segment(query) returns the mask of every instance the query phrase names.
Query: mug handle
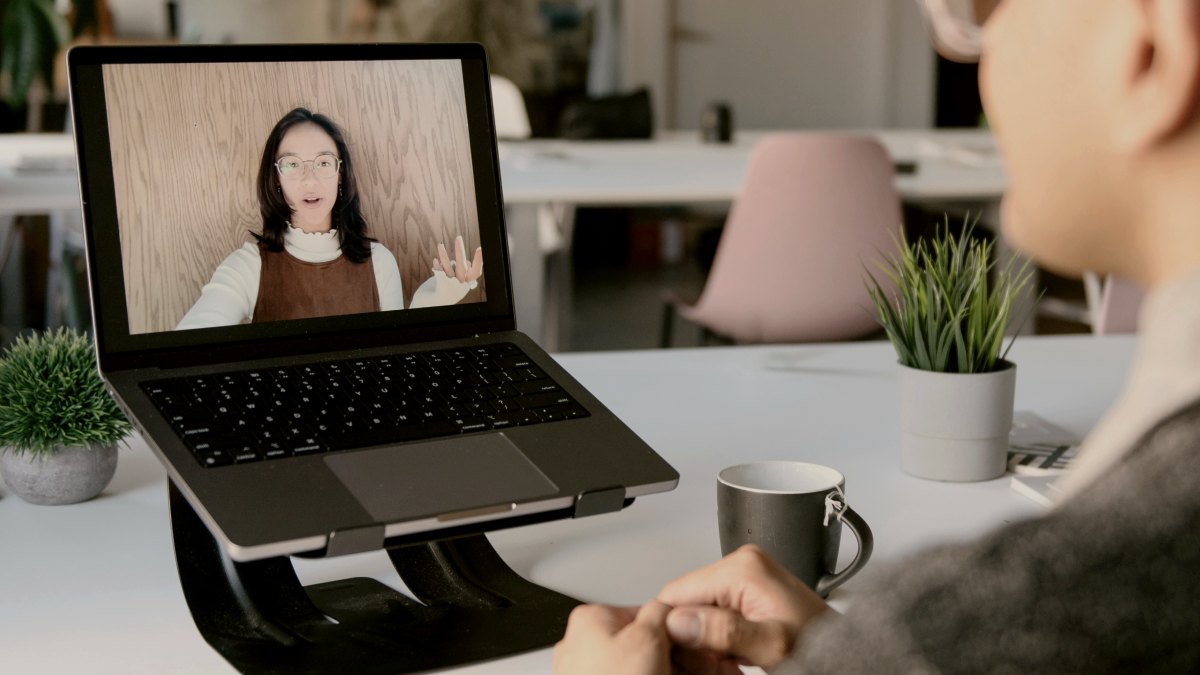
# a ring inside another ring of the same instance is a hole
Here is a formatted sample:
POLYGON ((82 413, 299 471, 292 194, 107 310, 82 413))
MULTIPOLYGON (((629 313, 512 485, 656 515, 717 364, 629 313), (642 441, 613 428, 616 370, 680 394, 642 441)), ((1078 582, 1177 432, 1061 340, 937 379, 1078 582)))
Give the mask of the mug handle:
POLYGON ((839 572, 827 574, 819 579, 815 587, 816 593, 823 598, 827 597, 830 592, 847 581, 862 569, 870 559, 873 549, 873 534, 866 522, 851 508, 847 504, 840 514, 840 518, 849 528, 853 533, 858 543, 858 552, 854 560, 839 572))

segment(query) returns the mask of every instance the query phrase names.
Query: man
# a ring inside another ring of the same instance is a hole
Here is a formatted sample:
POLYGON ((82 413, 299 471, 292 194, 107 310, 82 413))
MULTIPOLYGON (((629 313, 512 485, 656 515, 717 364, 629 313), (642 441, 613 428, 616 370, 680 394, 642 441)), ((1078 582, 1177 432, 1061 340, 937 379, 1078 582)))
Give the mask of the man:
POLYGON ((1005 527, 973 543, 930 550, 881 572, 860 587, 848 615, 840 616, 756 548, 741 549, 716 564, 671 583, 641 609, 582 607, 574 613, 554 659, 559 673, 735 673, 738 662, 790 673, 874 673, 1197 672, 1200 667, 1200 392, 1200 35, 1200 0, 924 0, 938 48, 960 58, 981 49, 981 89, 986 110, 1011 179, 1001 215, 1005 238, 1047 268, 1073 275, 1089 270, 1132 279, 1149 292, 1139 318, 1140 346, 1125 394, 1085 442, 1058 507, 1043 517, 1005 527))

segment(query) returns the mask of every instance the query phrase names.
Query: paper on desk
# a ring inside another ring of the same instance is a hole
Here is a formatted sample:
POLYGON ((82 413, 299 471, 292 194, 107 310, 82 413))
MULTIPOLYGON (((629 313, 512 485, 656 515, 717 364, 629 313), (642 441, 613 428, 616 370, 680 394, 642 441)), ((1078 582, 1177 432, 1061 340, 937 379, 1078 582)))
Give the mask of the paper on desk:
POLYGON ((1009 469, 1014 474, 1009 482, 1013 490, 1045 506, 1052 506, 1058 495, 1055 483, 1068 468, 1078 449, 1080 440, 1077 436, 1030 411, 1015 411, 1013 419, 1013 426, 1010 432, 1009 469))
POLYGON ((1050 507, 1057 501, 1059 494, 1056 483, 1060 476, 1056 475, 1044 475, 1040 476, 1028 475, 1013 475, 1010 480, 1010 487, 1016 492, 1043 506, 1050 507))
POLYGON ((1013 425, 1010 434, 1010 444, 1014 446, 1078 444, 1080 439, 1074 434, 1031 411, 1015 411, 1013 415, 1013 425))
POLYGON ((1077 436, 1030 411, 1014 411, 1013 424, 1009 440, 1008 465, 1011 472, 1020 474, 1039 475, 1050 473, 1060 473, 1067 468, 1077 452, 1080 441, 1077 436))
POLYGON ((916 144, 916 148, 919 155, 926 157, 946 159, 967 166, 980 167, 996 166, 1002 164, 999 155, 991 144, 963 142, 951 142, 928 139, 919 139, 916 144))
POLYGON ((14 166, 15 170, 19 172, 66 172, 75 170, 76 162, 74 154, 25 154, 18 157, 14 166))

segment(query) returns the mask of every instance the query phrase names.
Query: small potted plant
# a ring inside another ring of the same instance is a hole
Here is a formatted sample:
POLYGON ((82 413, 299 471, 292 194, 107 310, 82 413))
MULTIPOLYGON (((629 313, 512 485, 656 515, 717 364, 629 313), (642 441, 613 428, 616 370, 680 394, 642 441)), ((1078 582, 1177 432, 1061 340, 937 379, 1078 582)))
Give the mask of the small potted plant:
POLYGON ((10 489, 25 500, 37 504, 69 504, 91 499, 107 486, 114 474, 117 460, 116 445, 131 431, 131 426, 105 389, 97 370, 90 337, 66 328, 18 338, 0 358, 0 474, 10 489))
POLYGON ((1005 359, 1013 339, 1004 344, 1015 302, 1034 274, 1027 264, 996 266, 992 242, 972 236, 975 222, 968 219, 959 235, 952 232, 947 219, 932 238, 910 241, 902 233, 899 252, 881 266, 894 286, 894 292, 868 272, 868 284, 878 319, 897 353, 900 365, 902 469, 915 476, 946 481, 974 481, 994 478, 1004 474, 1013 412, 1016 366, 1005 359))

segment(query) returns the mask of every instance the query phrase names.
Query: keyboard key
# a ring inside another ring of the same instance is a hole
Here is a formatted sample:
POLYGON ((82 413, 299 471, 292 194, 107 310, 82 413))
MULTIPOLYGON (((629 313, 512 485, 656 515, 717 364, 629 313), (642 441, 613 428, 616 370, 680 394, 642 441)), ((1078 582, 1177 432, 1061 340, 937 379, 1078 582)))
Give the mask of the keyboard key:
POLYGON ((512 419, 519 425, 527 425, 540 423, 542 421, 536 413, 532 410, 524 410, 512 413, 512 419))
POLYGON ((536 394, 516 397, 516 402, 522 409, 540 408, 573 403, 573 401, 567 394, 559 392, 536 394))
POLYGON ((566 419, 565 415, 558 405, 553 407, 539 408, 531 411, 542 421, 545 422, 558 421, 566 419))
POLYGON ((228 453, 223 450, 215 449, 197 453, 197 457, 201 464, 206 467, 213 467, 229 465, 233 463, 233 457, 228 453))
POLYGON ((185 442, 195 453, 199 454, 217 449, 229 449, 241 438, 234 434, 225 433, 223 434, 195 435, 184 438, 185 442))
POLYGON ((532 394, 546 392, 555 392, 560 391, 560 387, 553 381, 544 379, 539 381, 533 381, 519 382, 512 385, 512 388, 521 394, 532 394))
POLYGON ((517 370, 499 370, 492 374, 500 384, 521 382, 525 379, 519 375, 517 370))
POLYGON ((493 427, 490 422, 483 418, 459 418, 452 421, 461 433, 468 433, 489 430, 493 427))
POLYGON ((517 396, 520 392, 513 386, 508 384, 498 384, 487 388, 494 398, 501 398, 517 396))
POLYGON ((520 407, 515 399, 498 399, 487 403, 498 412, 507 412, 520 410, 520 407))
POLYGON ((539 418, 543 422, 557 421, 585 417, 589 415, 582 407, 575 404, 569 405, 553 406, 537 409, 533 411, 539 418))
POLYGON ((179 432, 185 439, 194 436, 207 436, 215 434, 227 432, 230 428, 224 422, 214 419, 210 419, 205 421, 195 421, 180 425, 176 427, 179 432))
POLYGON ((274 380, 282 382, 288 381, 297 378, 297 373, 291 368, 287 367, 271 368, 267 371, 274 380))
POLYGON ((537 367, 529 357, 522 355, 513 355, 499 358, 495 362, 498 367, 505 369, 517 369, 537 367))
POLYGON ((561 407, 566 419, 576 419, 590 416, 589 412, 579 404, 576 403, 561 407))
MULTIPOLYGON (((296 442, 291 449, 293 454, 297 456, 307 454, 313 454, 321 452, 326 448, 322 444, 315 442, 309 442, 305 443, 301 442, 296 442)), ((307 439, 311 441, 313 439, 307 439)))
POLYGON ((535 380, 544 379, 548 377, 544 371, 536 367, 531 367, 529 368, 519 369, 519 373, 527 380, 535 380))
POLYGON ((483 418, 491 424, 493 429, 500 429, 519 425, 519 415, 507 413, 497 413, 499 414, 487 415, 483 418))
POLYGON ((233 452, 233 461, 238 464, 259 461, 263 459, 263 456, 257 448, 243 448, 233 452))

